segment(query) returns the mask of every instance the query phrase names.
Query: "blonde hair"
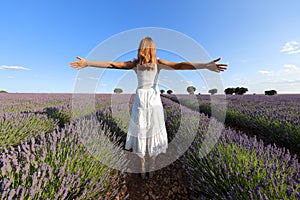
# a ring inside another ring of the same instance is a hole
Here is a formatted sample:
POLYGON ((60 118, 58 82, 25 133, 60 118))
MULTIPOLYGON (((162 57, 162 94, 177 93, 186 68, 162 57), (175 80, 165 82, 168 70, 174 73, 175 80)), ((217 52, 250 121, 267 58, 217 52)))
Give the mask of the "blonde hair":
POLYGON ((140 65, 140 66, 142 65, 151 70, 154 70, 155 64, 157 63, 156 52, 156 48, 154 42, 151 37, 144 37, 140 42, 138 51, 137 56, 137 66, 140 65))

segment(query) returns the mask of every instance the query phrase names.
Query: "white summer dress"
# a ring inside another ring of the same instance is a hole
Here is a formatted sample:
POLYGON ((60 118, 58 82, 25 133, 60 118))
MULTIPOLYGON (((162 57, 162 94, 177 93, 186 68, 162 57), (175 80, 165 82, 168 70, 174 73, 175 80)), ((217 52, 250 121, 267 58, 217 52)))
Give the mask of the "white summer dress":
POLYGON ((140 66, 133 68, 137 75, 138 85, 134 98, 134 102, 132 108, 130 123, 127 134, 126 139, 125 149, 129 150, 132 149, 132 152, 137 154, 140 157, 144 157, 148 151, 149 156, 156 156, 161 153, 165 153, 168 146, 167 132, 166 131, 163 108, 157 83, 159 71, 157 64, 155 66, 155 70, 151 71, 147 71, 144 66, 140 66))

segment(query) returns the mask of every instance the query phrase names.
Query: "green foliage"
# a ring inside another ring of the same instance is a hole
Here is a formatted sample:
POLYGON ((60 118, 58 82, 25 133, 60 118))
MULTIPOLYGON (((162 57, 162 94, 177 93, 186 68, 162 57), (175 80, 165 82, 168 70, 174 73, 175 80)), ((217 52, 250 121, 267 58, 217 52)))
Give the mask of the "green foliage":
POLYGON ((242 87, 238 87, 236 88, 235 89, 235 94, 240 95, 246 94, 245 93, 249 90, 246 88, 242 87))
POLYGON ((230 94, 231 96, 234 92, 235 94, 235 88, 227 88, 224 90, 225 94, 230 94))
POLYGON ((230 87, 232 88, 227 88, 224 90, 225 94, 230 94, 230 95, 234 94, 234 93, 238 95, 242 95, 246 93, 248 90, 248 88, 240 87, 235 87, 237 88, 230 87))
POLYGON ((169 89, 167 92, 168 94, 172 94, 173 92, 173 91, 169 89))
POLYGON ((217 89, 210 89, 208 92, 212 95, 217 93, 217 89))
POLYGON ((120 88, 115 88, 114 90, 114 94, 115 93, 119 94, 123 92, 124 91, 120 88))
POLYGON ((187 88, 187 92, 190 94, 194 94, 194 93, 196 90, 197 89, 193 86, 188 86, 187 88))
POLYGON ((265 95, 273 95, 277 94, 277 91, 275 90, 267 90, 269 91, 265 91, 265 95))

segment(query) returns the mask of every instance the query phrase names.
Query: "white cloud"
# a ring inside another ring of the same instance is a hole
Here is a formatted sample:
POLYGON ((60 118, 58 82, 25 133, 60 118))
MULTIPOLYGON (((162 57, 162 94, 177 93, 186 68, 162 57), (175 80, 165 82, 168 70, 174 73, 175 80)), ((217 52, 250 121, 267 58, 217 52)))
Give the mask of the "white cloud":
POLYGON ((1 65, 0 68, 0 70, 10 69, 21 70, 31 70, 31 69, 23 67, 24 66, 13 66, 1 65))
POLYGON ((300 48, 299 50, 300 45, 300 41, 289 41, 288 43, 287 41, 280 51, 281 52, 288 54, 293 54, 300 53, 300 48))
POLYGON ((265 75, 269 75, 267 76, 274 74, 272 72, 264 70, 259 70, 258 72, 265 75))
POLYGON ((285 64, 284 67, 286 68, 297 69, 299 68, 295 65, 289 64, 285 64))
POLYGON ((259 70, 258 72, 260 73, 271 77, 274 78, 278 77, 279 78, 285 78, 285 76, 287 80, 289 80, 296 75, 297 76, 299 76, 300 72, 300 68, 295 65, 291 64, 284 64, 282 68, 278 70, 273 72, 264 70, 259 70))
POLYGON ((278 73, 282 73, 292 75, 292 76, 296 74, 300 74, 300 68, 295 65, 287 64, 285 64, 283 69, 278 72, 278 73))
POLYGON ((9 76, 6 78, 12 79, 16 77, 13 76, 9 76))
POLYGON ((271 73, 267 71, 258 71, 261 73, 266 75, 266 77, 260 81, 253 84, 252 85, 263 90, 268 88, 272 88, 287 93, 289 92, 294 93, 300 93, 299 88, 300 90, 300 68, 295 65, 291 64, 284 64, 283 67, 271 73))
POLYGON ((287 63, 282 65, 278 68, 273 66, 268 66, 256 71, 256 74, 232 74, 230 80, 225 78, 226 87, 236 86, 241 86, 249 88, 249 93, 262 93, 266 90, 274 89, 278 91, 278 93, 300 93, 300 65, 292 63, 287 63))

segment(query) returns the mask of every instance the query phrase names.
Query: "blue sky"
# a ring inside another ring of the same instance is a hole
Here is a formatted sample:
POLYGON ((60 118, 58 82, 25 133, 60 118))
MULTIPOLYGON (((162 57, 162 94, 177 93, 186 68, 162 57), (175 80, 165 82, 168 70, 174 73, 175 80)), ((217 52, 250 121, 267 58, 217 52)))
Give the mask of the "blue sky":
MULTIPOLYGON (((281 1, 277 0, 258 0, 240 1, 236 0, 222 1, 200 1, 196 0, 186 1, 173 0, 153 1, 127 0, 129 1, 105 0, 68 1, 64 0, 41 1, 1 0, 0 23, 1 21, 0 48, 0 90, 6 90, 10 92, 48 92, 53 93, 73 92, 75 83, 78 79, 78 71, 69 67, 69 63, 76 60, 75 56, 87 57, 100 43, 117 34, 133 29, 147 27, 159 27, 177 31, 190 37, 202 46, 208 53, 211 58, 222 57, 222 61, 229 64, 227 71, 220 74, 224 88, 231 87, 247 87, 250 93, 262 93, 266 90, 275 89, 280 93, 300 93, 300 28, 299 24, 300 16, 300 1, 296 0, 281 1)), ((125 71, 112 70, 98 83, 97 92, 102 93, 112 92, 115 85, 112 80, 119 79, 124 76, 125 71)), ((200 93, 207 93, 208 87, 194 75, 192 71, 182 73, 188 83, 195 86, 200 93)), ((158 57, 178 61, 184 61, 181 57, 158 52, 158 57)), ((136 54, 129 54, 121 58, 128 59, 136 54)), ((161 79, 168 79, 168 76, 162 74, 161 79)), ((187 93, 184 91, 175 91, 179 93, 187 93)), ((139 41, 135 41, 137 47, 139 41)))

